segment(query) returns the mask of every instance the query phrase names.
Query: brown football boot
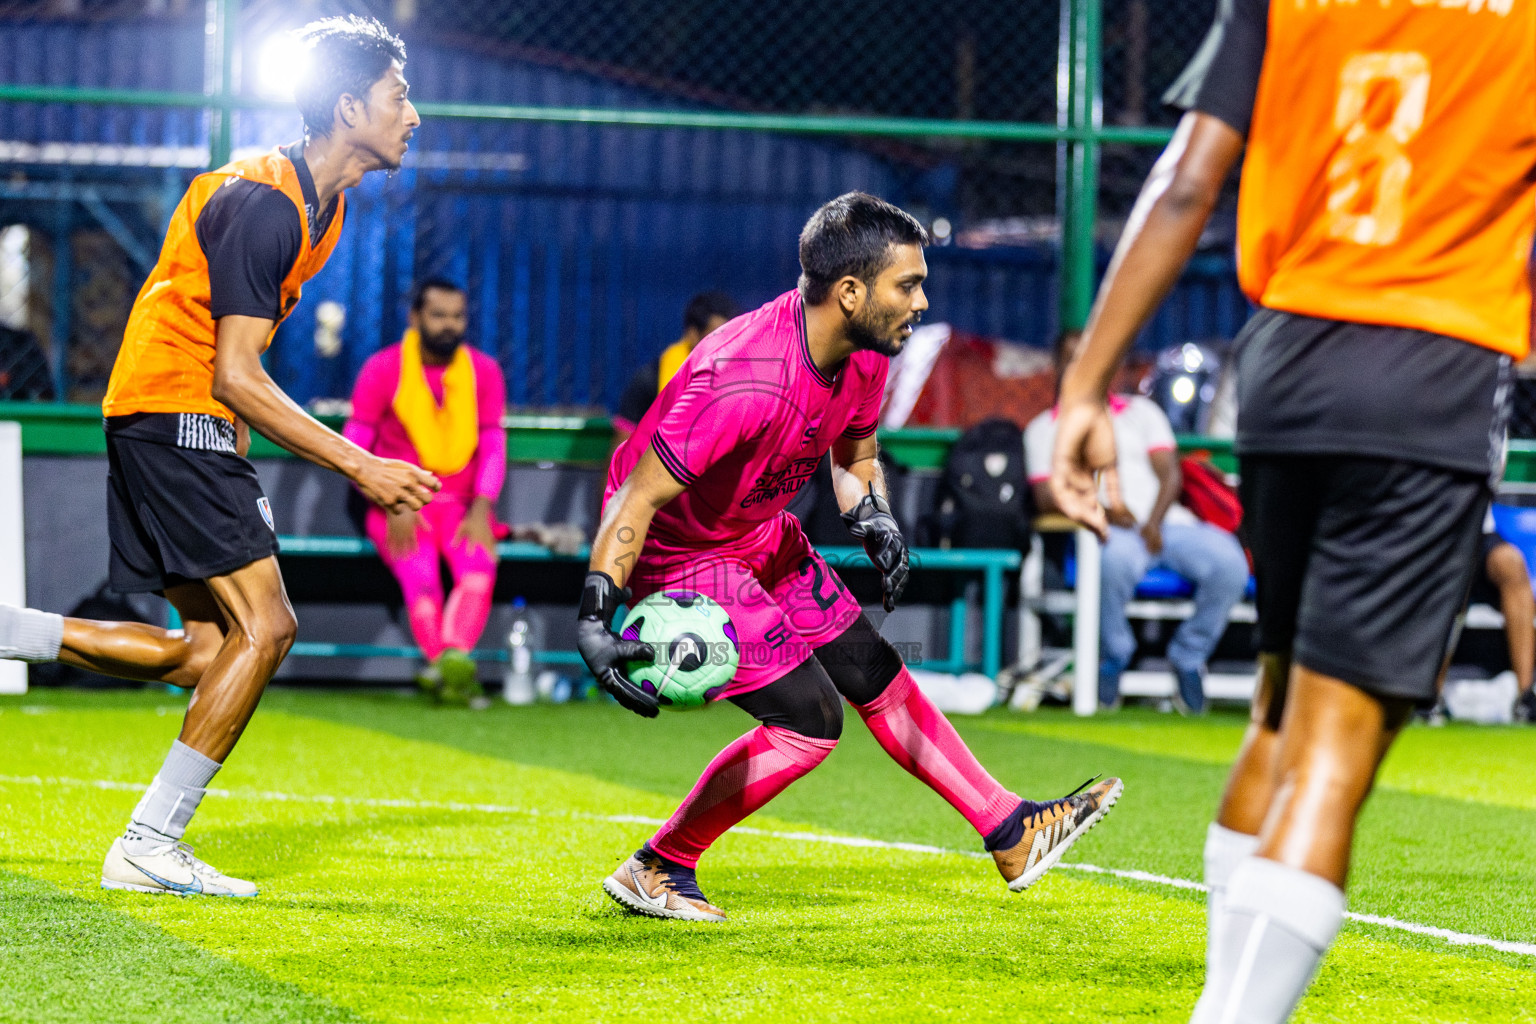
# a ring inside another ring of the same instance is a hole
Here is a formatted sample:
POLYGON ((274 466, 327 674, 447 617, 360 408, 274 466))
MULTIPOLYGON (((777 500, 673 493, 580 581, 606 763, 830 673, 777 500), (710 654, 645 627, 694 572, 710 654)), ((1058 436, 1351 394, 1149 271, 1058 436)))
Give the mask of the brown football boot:
POLYGON ((1023 819, 1024 830, 1020 841, 1012 847, 993 851, 995 863, 1011 891, 1021 891, 1035 882, 1057 863, 1069 847, 1100 820, 1117 801, 1124 789, 1121 779, 1110 777, 1083 791, 1041 805, 1023 819))
POLYGON ((631 912, 643 915, 673 919, 722 923, 726 919, 724 911, 710 904, 699 889, 692 871, 666 862, 647 847, 642 847, 603 882, 603 888, 610 897, 631 912))

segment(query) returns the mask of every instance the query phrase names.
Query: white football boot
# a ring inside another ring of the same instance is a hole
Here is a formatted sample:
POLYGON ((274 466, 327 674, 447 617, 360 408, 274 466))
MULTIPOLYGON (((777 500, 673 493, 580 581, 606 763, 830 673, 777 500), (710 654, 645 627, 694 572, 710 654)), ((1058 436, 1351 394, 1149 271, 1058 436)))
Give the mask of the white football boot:
POLYGON ((192 847, 180 842, 170 842, 152 847, 143 853, 131 854, 125 848, 123 836, 112 843, 106 856, 102 872, 101 888, 157 894, 255 897, 259 891, 252 882, 227 876, 194 856, 192 847))

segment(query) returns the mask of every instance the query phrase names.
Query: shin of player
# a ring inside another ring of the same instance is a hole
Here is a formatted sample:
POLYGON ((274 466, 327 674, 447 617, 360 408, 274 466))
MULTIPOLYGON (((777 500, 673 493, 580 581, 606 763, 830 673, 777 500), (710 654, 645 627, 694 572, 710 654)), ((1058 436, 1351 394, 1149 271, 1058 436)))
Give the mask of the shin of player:
POLYGON ((1194 1012, 1196 1024, 1279 1024, 1291 1015, 1341 925, 1355 824, 1383 758, 1413 705, 1433 702, 1454 623, 1471 580, 1490 483, 1499 472, 1510 360, 1527 354, 1530 329, 1529 241, 1536 226, 1536 139, 1525 113, 1536 78, 1536 2, 1517 0, 1499 10, 1368 4, 1349 8, 1239 0, 1221 5, 1210 40, 1167 97, 1187 112, 1142 191, 1100 292, 1078 357, 1063 379, 1051 488, 1062 510, 1103 535, 1102 481, 1114 497, 1114 443, 1104 398, 1120 359, 1192 254, 1226 176, 1245 149, 1238 217, 1240 283, 1259 308, 1235 343, 1244 529, 1257 580, 1261 673, 1251 724, 1205 846, 1210 926, 1205 986, 1194 1012), (1464 67, 1500 68, 1500 76, 1461 77, 1464 67))
POLYGON ((134 679, 162 681, 194 689, 182 731, 104 861, 102 886, 153 893, 254 896, 256 886, 212 869, 180 841, 210 782, 236 743, 294 638, 296 624, 278 567, 275 521, 253 466, 246 458, 248 426, 312 462, 346 475, 375 503, 390 509, 420 508, 439 486, 433 474, 407 463, 375 457, 309 417, 274 384, 259 359, 279 323, 297 303, 303 283, 319 271, 338 241, 345 214, 344 192, 371 170, 398 167, 419 119, 406 96, 403 44, 376 21, 348 17, 315 22, 300 33, 312 56, 308 75, 295 86, 306 129, 304 140, 196 177, 173 215, 159 261, 136 300, 103 405, 109 465, 110 580, 119 592, 161 592, 181 615, 183 630, 62 618, 24 609, 0 608, 0 656, 67 663, 134 679))
POLYGON ((612 635, 614 609, 627 598, 673 589, 703 592, 722 604, 740 640, 741 662, 724 695, 760 723, 712 761, 677 813, 604 884, 609 894, 632 911, 660 916, 720 921, 725 915, 702 896, 693 873, 699 857, 719 836, 822 762, 842 734, 842 700, 852 703, 885 751, 959 810, 980 834, 1012 889, 1023 888, 1041 875, 1119 797, 1120 781, 1110 779, 1086 793, 1040 804, 1022 800, 990 776, 928 699, 784 507, 828 453, 843 519, 882 576, 884 609, 893 611, 908 574, 907 547, 887 501, 875 435, 889 357, 898 353, 925 307, 924 231, 909 215, 871 196, 853 193, 825 204, 801 232, 801 287, 715 331, 697 347, 614 457, 604 515, 594 545, 578 623, 579 647, 600 683, 627 708, 654 717, 658 703, 623 675, 627 661, 653 656, 650 648, 612 635))

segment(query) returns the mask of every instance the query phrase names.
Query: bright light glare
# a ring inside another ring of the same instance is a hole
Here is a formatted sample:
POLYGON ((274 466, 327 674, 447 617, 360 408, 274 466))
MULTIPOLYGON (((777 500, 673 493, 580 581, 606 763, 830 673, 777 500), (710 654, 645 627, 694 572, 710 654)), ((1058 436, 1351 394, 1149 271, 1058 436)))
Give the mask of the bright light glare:
POLYGON ((1192 378, 1185 376, 1181 376, 1174 381, 1171 387, 1171 394, 1175 401, 1181 404, 1188 404, 1195 395, 1195 385, 1192 378))
POLYGON ((294 93, 294 86, 305 72, 311 51, 291 33, 285 32, 268 39, 259 50, 257 73, 257 89, 263 95, 274 98, 292 100, 294 93))
POLYGON ((932 222, 932 235, 941 242, 950 236, 952 229, 951 223, 947 218, 939 217, 932 222))

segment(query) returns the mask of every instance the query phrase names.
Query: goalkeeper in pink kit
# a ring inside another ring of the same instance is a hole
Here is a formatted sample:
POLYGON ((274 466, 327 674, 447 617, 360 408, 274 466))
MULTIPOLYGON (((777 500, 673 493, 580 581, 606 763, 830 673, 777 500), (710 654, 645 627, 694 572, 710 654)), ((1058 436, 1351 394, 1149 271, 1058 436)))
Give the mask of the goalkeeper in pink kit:
POLYGON ((621 705, 647 718, 658 715, 658 702, 624 677, 626 664, 655 657, 651 646, 615 636, 611 622, 619 605, 661 590, 689 590, 714 598, 732 619, 741 655, 738 670, 721 694, 760 722, 715 758, 673 816, 603 884, 609 895, 633 912, 668 918, 722 922, 726 915, 700 892, 695 873, 699 857, 717 838, 826 759, 841 735, 845 698, 891 757, 954 806, 979 833, 1011 890, 1023 889, 1040 877, 1119 797, 1123 784, 1113 777, 1067 797, 1040 803, 1021 799, 990 776, 931 702, 785 508, 828 451, 842 517, 882 574, 885 610, 893 610, 908 576, 907 547, 887 503, 875 432, 890 357, 899 353, 928 303, 924 295, 926 232, 913 217, 873 196, 852 192, 822 206, 801 231, 799 288, 722 327, 699 344, 612 460, 602 521, 595 540, 579 613, 578 648, 599 682, 621 705))

